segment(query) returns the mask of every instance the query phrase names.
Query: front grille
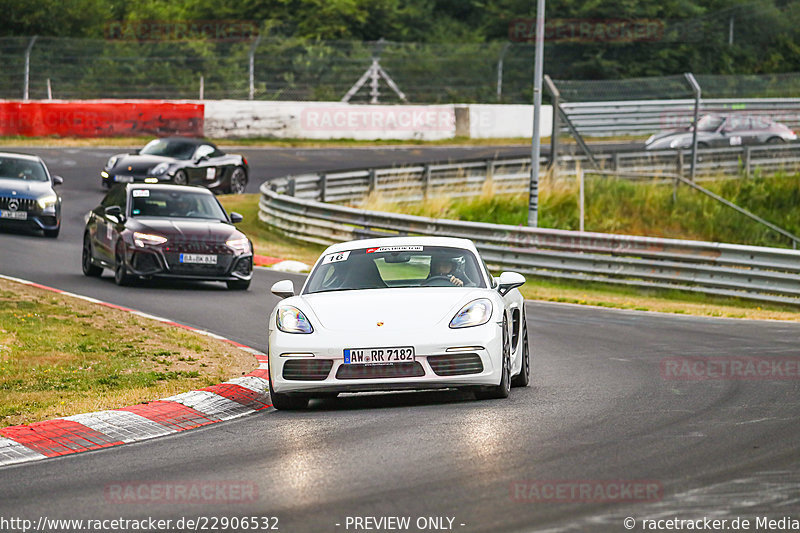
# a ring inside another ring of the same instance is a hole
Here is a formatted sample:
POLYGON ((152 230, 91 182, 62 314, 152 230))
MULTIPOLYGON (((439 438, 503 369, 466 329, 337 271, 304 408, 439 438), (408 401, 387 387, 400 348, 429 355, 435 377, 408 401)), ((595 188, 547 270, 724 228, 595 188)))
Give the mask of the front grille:
MULTIPOLYGON (((180 263, 180 253, 169 252, 165 254, 170 273, 192 276, 224 276, 229 272, 233 257, 230 255, 217 255, 217 264, 180 263)), ((212 252, 183 252, 186 253, 214 253, 212 252)))
POLYGON ((0 196, 0 209, 8 210, 10 201, 13 199, 17 201, 18 205, 17 211, 31 211, 35 210, 36 206, 36 200, 32 199, 19 198, 12 196, 0 196))
POLYGON ((203 254, 232 255, 232 250, 223 242, 212 242, 192 240, 171 240, 164 249, 166 252, 183 253, 198 253, 203 254))
POLYGON ((421 364, 416 362, 396 363, 392 365, 355 365, 351 364, 341 365, 337 371, 336 376, 337 379, 372 379, 395 378, 419 377, 424 376, 424 370, 421 364))
POLYGON ((289 380, 314 381, 321 381, 326 379, 333 365, 333 360, 313 359, 293 359, 285 362, 282 375, 284 379, 289 380))
POLYGON ((436 356, 428 356, 427 360, 434 373, 440 376, 449 376, 481 373, 483 369, 482 361, 479 355, 474 353, 465 353, 463 354, 451 354, 436 356))
POLYGON ((235 273, 241 276, 248 276, 252 271, 252 257, 248 257, 239 259, 234 269, 234 273, 235 273))

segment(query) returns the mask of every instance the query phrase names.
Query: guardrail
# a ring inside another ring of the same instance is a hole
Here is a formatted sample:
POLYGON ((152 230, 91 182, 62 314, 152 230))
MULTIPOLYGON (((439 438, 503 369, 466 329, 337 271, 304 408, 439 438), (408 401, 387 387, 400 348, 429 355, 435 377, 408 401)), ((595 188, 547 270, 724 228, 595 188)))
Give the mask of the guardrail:
MULTIPOLYGON (((419 201, 427 196, 446 195, 453 197, 477 196, 489 183, 496 193, 507 194, 524 193, 529 190, 531 157, 505 159, 465 161, 456 163, 417 165, 402 167, 348 170, 315 174, 296 175, 288 178, 287 194, 301 198, 328 202, 358 205, 372 192, 377 191, 385 198, 400 201, 419 201)), ((768 174, 780 171, 793 172, 800 171, 800 144, 785 144, 698 150, 697 175, 702 178, 721 175, 749 177, 757 171, 768 174)), ((601 169, 617 171, 623 179, 627 173, 648 174, 670 179, 675 175, 682 175, 689 168, 690 150, 656 150, 594 155, 601 169)), ((589 162, 584 155, 559 156, 557 173, 560 177, 575 176, 578 168, 589 168, 589 162)), ((545 172, 548 161, 544 157, 540 159, 540 172, 545 172)))
MULTIPOLYGON (((562 102, 561 106, 582 136, 590 136, 643 135, 669 129, 675 129, 689 126, 693 119, 694 99, 674 99, 668 100, 608 101, 600 102, 562 102)), ((800 98, 762 98, 760 99, 703 99, 700 108, 700 113, 733 113, 767 117, 793 128, 800 128, 800 98)))
MULTIPOLYGON (((439 219, 372 211, 317 201, 306 197, 321 195, 324 200, 354 197, 357 191, 364 195, 363 172, 375 183, 381 173, 376 170, 280 179, 262 184, 258 218, 269 226, 298 240, 325 245, 343 241, 377 236, 426 235, 461 237, 473 240, 491 268, 546 277, 598 281, 642 287, 666 288, 765 301, 800 305, 800 251, 762 247, 512 226, 439 219)), ((426 169, 428 187, 435 185, 433 164, 426 169)))

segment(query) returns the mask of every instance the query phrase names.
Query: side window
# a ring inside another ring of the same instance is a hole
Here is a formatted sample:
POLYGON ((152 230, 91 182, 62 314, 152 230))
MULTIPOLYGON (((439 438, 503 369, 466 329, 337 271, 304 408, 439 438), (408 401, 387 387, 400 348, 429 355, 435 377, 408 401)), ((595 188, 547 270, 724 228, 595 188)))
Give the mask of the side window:
POLYGON ((124 186, 116 186, 110 190, 100 203, 103 208, 116 205, 124 208, 126 195, 126 190, 124 186))
POLYGON ((210 145, 200 145, 196 150, 194 156, 195 160, 199 159, 203 157, 210 157, 215 152, 215 148, 210 145))

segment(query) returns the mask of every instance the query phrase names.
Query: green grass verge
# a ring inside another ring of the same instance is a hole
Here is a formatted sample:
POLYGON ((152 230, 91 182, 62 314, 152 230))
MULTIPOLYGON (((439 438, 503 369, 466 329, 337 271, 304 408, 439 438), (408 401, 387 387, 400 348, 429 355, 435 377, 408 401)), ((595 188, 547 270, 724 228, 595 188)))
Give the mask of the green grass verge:
POLYGON ((14 425, 101 409, 126 406, 221 382, 255 367, 255 359, 227 344, 177 328, 108 308, 27 286, 0 280, 0 426, 14 425))

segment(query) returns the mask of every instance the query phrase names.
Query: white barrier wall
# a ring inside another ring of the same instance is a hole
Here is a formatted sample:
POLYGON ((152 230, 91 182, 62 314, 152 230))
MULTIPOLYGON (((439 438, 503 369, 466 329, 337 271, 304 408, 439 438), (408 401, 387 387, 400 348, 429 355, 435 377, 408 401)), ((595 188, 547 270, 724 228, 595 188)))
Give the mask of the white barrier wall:
MULTIPOLYGON (((354 105, 338 102, 275 102, 253 101, 205 101, 204 130, 206 136, 216 138, 235 138, 262 137, 312 139, 401 140, 439 140, 453 138, 458 135, 479 138, 531 137, 532 127, 532 106, 518 105, 354 105)), ((551 135, 552 106, 542 106, 541 136, 551 135)))

